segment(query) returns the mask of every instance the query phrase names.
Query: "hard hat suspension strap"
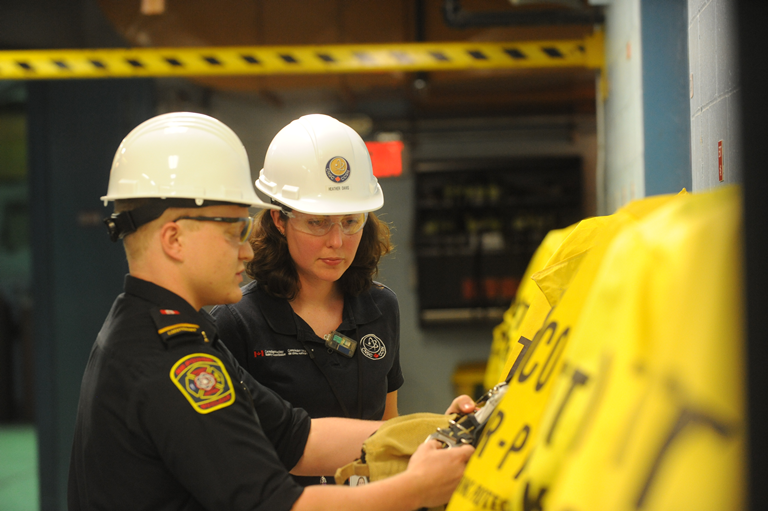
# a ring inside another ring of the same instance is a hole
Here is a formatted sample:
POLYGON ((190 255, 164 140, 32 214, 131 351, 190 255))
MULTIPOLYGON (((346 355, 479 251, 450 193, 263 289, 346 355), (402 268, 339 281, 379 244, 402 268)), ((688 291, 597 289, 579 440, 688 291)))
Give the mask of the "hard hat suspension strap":
POLYGON ((115 213, 102 220, 107 227, 112 242, 116 242, 127 235, 136 231, 139 227, 160 217, 167 208, 191 208, 206 207, 220 205, 232 205, 233 203, 221 201, 204 201, 199 207, 195 199, 150 199, 148 203, 134 209, 115 213))

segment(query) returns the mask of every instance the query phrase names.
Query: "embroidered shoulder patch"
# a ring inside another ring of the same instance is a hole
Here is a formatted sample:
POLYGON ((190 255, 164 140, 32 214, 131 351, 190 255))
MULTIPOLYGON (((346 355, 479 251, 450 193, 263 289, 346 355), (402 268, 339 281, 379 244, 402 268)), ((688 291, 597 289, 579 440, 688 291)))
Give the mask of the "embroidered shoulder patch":
POLYGON ((231 405, 235 400, 235 395, 231 380, 224 365, 216 356, 200 353, 186 356, 179 360, 172 368, 170 372, 171 379, 195 410, 201 414, 206 414, 231 405))

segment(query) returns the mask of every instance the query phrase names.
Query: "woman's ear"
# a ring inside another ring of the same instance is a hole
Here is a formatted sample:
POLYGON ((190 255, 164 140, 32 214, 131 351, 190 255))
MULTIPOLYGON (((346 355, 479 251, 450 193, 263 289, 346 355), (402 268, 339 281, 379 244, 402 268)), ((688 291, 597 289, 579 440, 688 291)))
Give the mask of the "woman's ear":
POLYGON ((282 212, 277 210, 270 210, 270 214, 273 222, 280 233, 285 237, 285 218, 282 214, 282 212))

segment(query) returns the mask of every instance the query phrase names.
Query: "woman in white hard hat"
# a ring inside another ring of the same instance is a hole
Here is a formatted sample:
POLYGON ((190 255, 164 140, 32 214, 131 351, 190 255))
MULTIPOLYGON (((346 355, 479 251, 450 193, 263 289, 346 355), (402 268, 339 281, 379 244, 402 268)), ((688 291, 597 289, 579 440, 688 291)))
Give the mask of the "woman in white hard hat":
POLYGON ((237 304, 216 307, 213 311, 222 338, 236 358, 255 378, 293 404, 308 411, 312 418, 333 416, 368 419, 387 419, 397 416, 397 391, 404 381, 399 361, 399 308, 394 292, 373 280, 380 257, 391 251, 389 228, 372 213, 383 206, 383 193, 372 171, 370 157, 362 139, 354 130, 330 116, 315 114, 302 117, 282 129, 270 143, 256 188, 282 209, 262 212, 257 218, 251 240, 255 256, 245 270, 254 281, 243 287, 243 299, 237 304))

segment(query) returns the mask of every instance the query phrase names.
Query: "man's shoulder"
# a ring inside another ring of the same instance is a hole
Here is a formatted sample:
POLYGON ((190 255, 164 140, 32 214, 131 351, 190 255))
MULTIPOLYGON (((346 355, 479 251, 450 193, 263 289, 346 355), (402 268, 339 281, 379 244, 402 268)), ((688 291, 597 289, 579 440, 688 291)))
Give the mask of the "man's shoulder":
POLYGON ((124 293, 116 300, 100 334, 100 339, 105 346, 114 349, 125 347, 130 350, 152 350, 167 351, 174 346, 188 342, 211 342, 205 330, 210 330, 203 315, 176 307, 158 305, 124 293))
POLYGON ((126 339, 145 338, 156 334, 153 321, 149 312, 150 304, 136 297, 126 294, 121 294, 115 301, 105 321, 100 334, 101 338, 109 340, 114 343, 126 339))

